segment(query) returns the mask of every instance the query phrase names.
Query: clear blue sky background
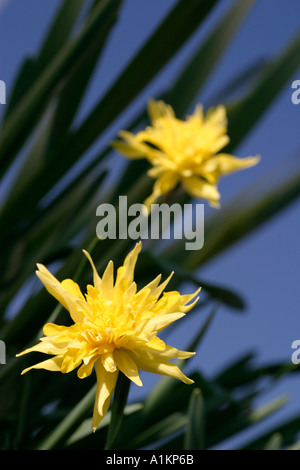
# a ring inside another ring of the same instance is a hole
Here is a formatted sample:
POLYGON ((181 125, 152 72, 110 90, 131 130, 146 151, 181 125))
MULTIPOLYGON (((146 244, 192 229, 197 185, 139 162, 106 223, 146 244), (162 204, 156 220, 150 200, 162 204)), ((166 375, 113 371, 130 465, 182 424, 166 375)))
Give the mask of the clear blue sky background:
MULTIPOLYGON (((245 315, 235 314, 222 307, 196 357, 191 361, 190 368, 200 367, 209 377, 241 354, 254 349, 258 354, 258 362, 273 360, 290 360, 292 342, 300 337, 300 295, 299 280, 300 252, 299 247, 300 205, 298 200, 284 212, 201 270, 202 279, 234 288, 245 297, 248 305, 245 315)), ((229 79, 255 58, 272 56, 280 51, 299 30, 300 22, 300 0, 259 0, 248 15, 209 82, 198 98, 204 103, 229 79)), ((300 69, 235 153, 242 157, 259 153, 263 158, 257 167, 223 179, 220 185, 223 205, 247 186, 260 177, 277 162, 287 157, 300 147, 300 107, 291 103, 291 84, 294 79, 300 79, 300 69)), ((85 114, 109 85, 122 69, 166 13, 176 2, 172 0, 126 0, 124 4, 118 26, 113 31, 100 68, 93 79, 81 116, 85 114)), ((9 0, 0 11, 0 78, 6 82, 9 94, 18 67, 25 55, 37 52, 39 43, 60 0, 9 0)), ((136 106, 143 104, 149 96, 155 96, 170 82, 184 60, 195 48, 203 36, 233 1, 223 0, 201 30, 194 35, 189 43, 161 74, 136 101, 136 106)), ((300 381, 297 377, 285 381, 264 399, 274 398, 282 393, 289 393, 292 402, 276 415, 269 423, 279 422, 281 418, 299 412, 299 395, 300 381)), ((185 319, 180 332, 180 345, 175 330, 170 339, 178 347, 183 347, 187 344, 193 319, 185 319)), ((110 138, 122 123, 123 116, 108 132, 110 138)), ((144 382, 152 380, 144 375, 144 382)), ((265 423, 259 427, 265 429, 265 423)), ((234 441, 227 446, 235 445, 234 441)))

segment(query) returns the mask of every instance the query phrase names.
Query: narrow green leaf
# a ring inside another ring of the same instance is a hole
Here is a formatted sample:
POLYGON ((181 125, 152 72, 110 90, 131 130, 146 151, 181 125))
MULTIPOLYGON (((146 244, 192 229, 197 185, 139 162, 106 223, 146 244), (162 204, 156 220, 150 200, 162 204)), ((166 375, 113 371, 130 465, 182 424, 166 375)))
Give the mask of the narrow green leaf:
POLYGON ((276 433, 274 434, 273 434, 264 447, 264 450, 280 450, 282 443, 282 438, 281 434, 277 433, 276 433))
POLYGON ((111 9, 115 10, 116 1, 113 5, 111 0, 103 0, 94 11, 75 41, 65 44, 31 88, 2 128, 0 149, 1 175, 5 171, 11 160, 11 156, 17 151, 28 137, 29 131, 33 125, 37 123, 44 108, 55 88, 64 75, 69 73, 78 63, 84 53, 87 46, 102 25, 106 23, 107 18, 110 18, 111 9))
POLYGON ((85 4, 85 0, 72 0, 72 3, 68 0, 64 0, 61 5, 57 13, 41 46, 37 61, 37 68, 36 72, 37 76, 40 75, 47 66, 53 59, 67 41, 73 29, 79 14, 85 4))
POLYGON ((296 442, 288 447, 286 450, 300 450, 300 441, 296 442))
POLYGON ((252 61, 248 64, 232 78, 231 78, 224 84, 222 84, 218 90, 212 93, 212 96, 208 100, 209 106, 213 106, 220 103, 231 102, 231 96, 237 96, 244 95, 246 90, 253 89, 255 85, 259 80, 259 78, 264 72, 268 68, 269 60, 263 57, 259 57, 259 58, 252 61))
MULTIPOLYGON (((59 98, 59 102, 55 114, 54 124, 50 141, 50 145, 48 151, 48 156, 52 154, 52 149, 55 155, 55 149, 58 141, 70 127, 75 117, 94 70, 98 62, 112 27, 115 23, 118 12, 122 4, 123 0, 115 2, 114 8, 111 12, 110 16, 106 19, 106 23, 101 25, 101 27, 87 47, 83 56, 77 67, 74 68, 68 76, 65 85, 59 98)), ((93 7, 91 8, 90 17, 94 11, 103 0, 95 0, 93 7)))
POLYGON ((93 402, 95 398, 96 388, 96 383, 87 394, 81 400, 74 408, 46 438, 38 445, 36 450, 49 450, 54 449, 68 438, 75 430, 83 420, 92 408, 93 402))
POLYGON ((201 45, 187 65, 186 65, 170 91, 166 93, 165 99, 173 106, 178 116, 184 114, 189 106, 193 101, 209 77, 214 68, 223 54, 229 43, 254 2, 254 0, 247 0, 242 2, 238 0, 220 21, 212 32, 205 41, 201 41, 201 45))
POLYGON ((289 398, 285 395, 283 395, 273 400, 272 400, 266 404, 259 407, 250 413, 249 418, 248 416, 248 421, 252 423, 256 423, 264 419, 275 412, 276 411, 286 404, 289 400, 289 398))
MULTIPOLYGON (((68 150, 74 154, 73 158, 82 154, 107 127, 126 107, 150 81, 160 71, 187 40, 206 17, 219 0, 212 0, 208 2, 204 0, 189 0, 188 4, 185 0, 179 0, 173 9, 158 27, 154 33, 144 45, 98 104, 94 108, 86 119, 76 131, 68 145, 68 150), (172 38, 171 42, 166 38, 172 38)), ((64 148, 60 152, 65 153, 64 148)))
POLYGON ((291 363, 276 363, 266 364, 260 367, 256 367, 250 363, 251 364, 242 364, 242 362, 235 364, 226 370, 214 379, 223 387, 229 389, 244 386, 264 378, 269 378, 270 381, 274 382, 284 377, 285 375, 300 372, 300 367, 291 363))
MULTIPOLYGON (((65 445, 67 447, 74 445, 78 445, 78 441, 80 441, 88 437, 94 437, 91 431, 92 418, 87 418, 89 419, 84 420, 75 432, 69 438, 65 445)), ((132 414, 139 412, 143 407, 143 403, 132 403, 134 404, 127 405, 124 410, 124 416, 126 417, 132 414)), ((101 428, 108 426, 111 421, 111 410, 109 410, 101 422, 99 426, 96 431, 96 435, 101 428)), ((95 447, 94 445, 95 450, 99 450, 99 444, 98 440, 94 439, 95 443, 95 447)))
POLYGON ((281 396, 259 407, 253 409, 253 401, 260 396, 258 392, 242 397, 242 399, 234 401, 229 405, 225 406, 224 409, 214 410, 211 415, 207 416, 206 448, 209 448, 216 445, 219 445, 227 439, 246 429, 249 429, 256 424, 266 419, 284 406, 288 400, 286 396, 281 396))
POLYGON ((248 450, 263 449, 274 433, 279 433, 282 437, 282 447, 287 446, 295 444, 295 442, 299 433, 300 425, 300 417, 298 414, 297 416, 286 420, 279 425, 274 427, 271 431, 264 433, 255 439, 244 446, 243 446, 242 450, 248 450))
MULTIPOLYGON (((61 167, 54 162, 55 149, 57 143, 64 140, 73 121, 87 87, 92 74, 101 54, 105 41, 114 23, 117 12, 121 2, 116 2, 115 6, 105 24, 100 28, 85 49, 84 53, 76 66, 70 69, 61 86, 61 91, 56 100, 57 104, 50 101, 46 114, 47 119, 34 144, 26 158, 12 187, 7 201, 2 209, 2 222, 8 233, 12 224, 7 224, 4 219, 10 214, 15 214, 16 218, 18 212, 14 208, 19 205, 22 199, 23 217, 30 211, 61 177, 70 167, 70 161, 61 167), (38 184, 43 179, 44 185, 38 184), (36 191, 31 191, 34 186, 36 191)), ((91 172, 95 163, 93 160, 88 168, 91 172)), ((95 2, 94 8, 103 0, 95 2)), ((102 160, 101 154, 97 160, 102 160)))
MULTIPOLYGON (((24 250, 19 254, 18 261, 11 258, 9 262, 14 264, 14 268, 13 275, 10 284, 1 295, 0 304, 5 305, 31 275, 33 275, 37 260, 42 260, 48 257, 52 257, 56 261, 60 259, 61 255, 71 242, 73 237, 79 232, 83 230, 87 231, 88 224, 94 213, 97 196, 101 182, 105 176, 105 172, 93 181, 89 180, 81 182, 70 194, 58 201, 47 211, 40 210, 35 216, 27 230, 26 239, 23 243, 24 250), (81 207, 81 211, 78 211, 78 207, 81 207)), ((15 244, 19 244, 18 239, 15 244)), ((4 307, 2 311, 4 313, 4 307)))
POLYGON ((115 448, 116 443, 123 419, 123 414, 127 401, 130 385, 131 382, 123 373, 119 372, 118 378, 114 394, 113 404, 111 410, 111 419, 108 430, 108 434, 105 449, 108 450, 115 448))
POLYGON ((196 388, 193 391, 190 398, 188 413, 188 420, 184 443, 184 450, 204 450, 204 403, 202 394, 200 390, 196 388))
POLYGON ((17 106, 23 97, 33 84, 42 71, 51 61, 55 55, 65 43, 72 29, 85 0, 73 0, 71 3, 69 0, 65 0, 56 15, 47 35, 46 35, 36 59, 31 58, 27 58, 21 68, 18 74, 10 96, 9 101, 5 109, 5 112, 2 123, 6 121, 10 114, 17 106))
POLYGON ((7 105, 5 106, 5 110, 2 119, 2 125, 4 125, 6 121, 9 117, 14 108, 18 105, 22 98, 30 87, 35 79, 36 60, 28 56, 21 65, 12 88, 7 105))
POLYGON ((257 124, 259 119, 268 108, 286 84, 297 70, 300 64, 300 36, 298 33, 285 50, 271 62, 262 75, 259 81, 249 94, 240 102, 227 107, 228 115, 228 134, 230 137, 230 142, 225 151, 231 153, 255 124, 257 124))
POLYGON ((177 431, 185 427, 187 422, 187 418, 184 414, 180 413, 175 413, 158 422, 137 435, 132 439, 128 439, 128 445, 127 449, 139 449, 148 445, 153 444, 171 435, 177 431))

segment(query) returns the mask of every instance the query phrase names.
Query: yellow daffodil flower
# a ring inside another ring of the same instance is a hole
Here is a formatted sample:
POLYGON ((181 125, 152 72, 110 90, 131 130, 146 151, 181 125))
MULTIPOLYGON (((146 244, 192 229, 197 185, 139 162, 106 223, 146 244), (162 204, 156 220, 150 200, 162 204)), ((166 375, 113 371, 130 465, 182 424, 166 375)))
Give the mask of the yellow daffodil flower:
POLYGON ((101 279, 88 252, 84 251, 91 264, 93 271, 93 285, 87 285, 87 293, 83 295, 77 283, 69 279, 60 282, 42 265, 38 265, 37 275, 47 289, 69 312, 74 324, 66 326, 49 323, 44 326, 43 331, 44 335, 38 344, 20 353, 19 356, 35 351, 53 356, 24 370, 22 374, 32 369, 43 369, 68 373, 80 366, 77 372, 78 378, 84 378, 90 375, 94 367, 96 372, 97 386, 92 423, 94 432, 108 410, 119 372, 120 371, 138 386, 142 385, 138 369, 176 378, 188 384, 193 383, 170 359, 178 358, 183 359, 189 358, 196 353, 181 351, 166 344, 156 335, 175 320, 179 319, 197 303, 198 297, 191 303, 199 291, 191 295, 180 295, 178 291, 163 292, 172 275, 162 283, 160 275, 138 292, 134 278, 134 270, 141 247, 140 241, 126 257, 123 265, 118 268, 114 284, 113 261, 109 262, 101 279))
POLYGON ((118 133, 123 140, 113 142, 112 145, 121 153, 131 159, 146 158, 153 167, 148 171, 149 176, 156 178, 152 194, 146 199, 145 204, 149 212, 151 204, 155 203, 160 196, 165 195, 180 183, 188 194, 196 198, 207 199, 212 206, 219 207, 220 195, 217 188, 217 183, 220 177, 235 171, 247 168, 257 164, 259 160, 258 156, 241 159, 225 153, 217 153, 228 144, 226 109, 222 105, 210 109, 204 117, 202 106, 198 105, 193 115, 189 117, 184 121, 177 118, 171 106, 159 101, 149 100, 148 111, 152 125, 134 135, 126 130, 118 133))

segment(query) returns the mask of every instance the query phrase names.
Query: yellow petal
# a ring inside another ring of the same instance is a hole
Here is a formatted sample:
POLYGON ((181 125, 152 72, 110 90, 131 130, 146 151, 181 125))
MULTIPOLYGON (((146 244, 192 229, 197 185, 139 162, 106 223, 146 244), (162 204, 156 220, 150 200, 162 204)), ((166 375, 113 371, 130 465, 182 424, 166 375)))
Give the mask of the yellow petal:
POLYGON ((151 348, 159 351, 163 351, 166 349, 166 345, 163 340, 162 340, 156 336, 146 343, 146 347, 151 349, 151 348))
POLYGON ((183 179, 183 184, 188 193, 192 196, 196 198, 207 199, 211 203, 216 206, 218 206, 220 197, 217 187, 204 181, 196 176, 191 176, 193 177, 183 179))
POLYGON ((114 354, 114 358, 117 364, 118 369, 132 381, 136 384, 136 385, 141 386, 143 385, 141 380, 139 376, 138 369, 135 362, 134 361, 130 355, 123 349, 115 349, 114 354))
POLYGON ((207 112, 205 116, 205 121, 207 125, 208 122, 211 126, 215 127, 215 126, 226 129, 227 128, 227 124, 226 109, 223 105, 218 105, 220 106, 210 108, 207 112))
MULTIPOLYGON (((175 321, 185 316, 185 314, 181 312, 174 312, 176 313, 171 313, 167 314, 157 315, 147 321, 145 325, 143 325, 143 330, 146 334, 149 332, 159 332, 168 326, 175 321)), ((138 327, 136 331, 139 331, 138 327)))
POLYGON ((101 286, 101 279, 99 275, 92 259, 89 253, 85 250, 83 250, 83 251, 85 255, 88 259, 92 267, 93 271, 93 280, 95 288, 100 290, 101 286))
POLYGON ((174 270, 173 272, 171 272, 167 279, 164 282, 159 285, 153 290, 152 295, 157 298, 159 297, 169 283, 174 274, 174 270))
POLYGON ((162 353, 161 351, 161 356, 167 359, 172 359, 176 358, 177 359, 187 359, 195 355, 197 353, 193 352, 179 350, 176 348, 172 347, 168 345, 165 345, 165 349, 162 353))
POLYGON ((84 300, 84 297, 79 287, 79 285, 72 280, 70 279, 66 279, 61 282, 61 286, 72 296, 79 299, 84 300))
POLYGON ((46 323, 43 328, 43 332, 45 335, 46 336, 52 336, 61 334, 63 332, 69 328, 63 325, 58 325, 51 323, 46 323))
POLYGON ((36 274, 44 285, 47 290, 56 300, 63 305, 66 310, 68 310, 68 306, 65 300, 63 295, 61 295, 60 291, 57 290, 53 287, 57 285, 60 286, 60 282, 48 271, 46 267, 40 264, 37 264, 38 270, 36 274))
POLYGON ((124 293, 131 285, 133 281, 134 275, 134 271, 138 256, 141 250, 142 246, 141 242, 138 242, 135 246, 132 251, 128 253, 124 261, 124 264, 118 268, 117 273, 115 286, 114 293, 117 298, 124 294, 124 293))
POLYGON ((156 101, 152 99, 153 100, 149 100, 148 107, 148 112, 150 119, 153 123, 162 117, 176 118, 173 110, 171 106, 162 101, 163 100, 156 101))
POLYGON ((228 174, 233 172, 251 167, 255 165, 260 161, 260 157, 258 156, 243 158, 239 158, 226 154, 220 154, 215 157, 217 164, 217 170, 221 176, 222 175, 228 174))
POLYGON ((47 323, 43 328, 43 331, 47 338, 41 338, 41 341, 49 341, 49 339, 56 345, 59 347, 60 343, 69 343, 75 340, 80 334, 82 330, 82 326, 79 324, 75 324, 70 326, 56 325, 51 323, 47 323))
POLYGON ((111 373, 116 371, 117 368, 116 365, 113 354, 111 353, 101 354, 101 360, 102 364, 106 371, 111 373))
POLYGON ((118 375, 118 369, 114 372, 107 372, 103 366, 101 360, 97 360, 95 364, 95 368, 97 380, 97 388, 95 400, 93 416, 92 423, 92 428, 94 432, 98 426, 106 413, 109 407, 112 395, 115 388, 118 375))
POLYGON ((108 300, 112 300, 113 296, 114 273, 114 265, 112 261, 110 261, 107 266, 103 274, 101 284, 101 294, 108 300))
POLYGON ((161 375, 166 375, 180 380, 185 383, 190 384, 194 382, 194 381, 185 376, 179 368, 174 364, 168 361, 164 360, 160 354, 153 354, 149 355, 143 354, 138 354, 137 351, 133 351, 134 359, 139 369, 149 372, 154 373, 161 375))
POLYGON ((165 171, 161 176, 157 178, 154 184, 152 194, 143 202, 149 212, 151 212, 151 205, 155 203, 160 196, 166 195, 170 191, 175 188, 178 183, 180 179, 179 175, 171 171, 165 171))
POLYGON ((184 300, 183 302, 182 297, 179 292, 175 291, 170 291, 168 292, 163 292, 162 296, 151 309, 153 313, 160 315, 162 311, 166 314, 177 312, 183 312, 184 300))
POLYGON ((81 379, 88 377, 91 373, 93 369, 94 364, 99 358, 99 356, 93 356, 95 357, 91 357, 87 363, 83 363, 77 372, 77 376, 81 379))
POLYGON ((44 369, 50 371, 61 371, 61 366, 63 358, 63 356, 56 356, 54 357, 46 360, 27 368, 22 371, 22 375, 32 369, 44 369))
POLYGON ((76 348, 68 348, 68 350, 65 354, 61 366, 61 372, 64 373, 68 373, 75 369, 82 361, 87 352, 86 351, 84 347, 80 349, 76 348))
POLYGON ((112 148, 113 147, 119 152, 127 157, 131 159, 139 159, 144 157, 145 155, 144 147, 140 143, 139 145, 135 145, 121 141, 113 141, 111 144, 112 148))
POLYGON ((16 355, 18 357, 31 352, 40 352, 45 354, 49 354, 56 355, 63 354, 66 350, 65 346, 62 348, 55 345, 49 342, 45 341, 37 344, 27 349, 16 355))
POLYGON ((202 126, 204 119, 203 107, 201 104, 197 104, 193 115, 188 117, 187 121, 191 122, 195 121, 195 124, 198 126, 196 127, 202 126))
POLYGON ((157 179, 154 185, 154 190, 155 194, 156 192, 160 194, 161 195, 167 194, 170 190, 174 189, 178 182, 179 182, 179 178, 178 174, 175 173, 170 171, 167 171, 162 174, 162 176, 157 179))
POLYGON ((199 297, 198 297, 192 302, 191 302, 195 297, 201 290, 201 287, 197 289, 195 293, 191 294, 183 295, 181 295, 180 300, 181 305, 180 310, 181 311, 185 313, 191 310, 199 300, 199 297))
POLYGON ((64 299, 71 317, 75 323, 79 323, 83 321, 85 315, 83 314, 82 309, 79 304, 81 302, 79 299, 77 303, 77 301, 75 297, 74 297, 60 285, 54 285, 53 287, 57 294, 62 296, 64 299))
POLYGON ((69 312, 74 322, 79 322, 83 320, 83 315, 78 311, 78 307, 76 303, 76 298, 68 292, 54 276, 49 272, 45 266, 37 264, 39 270, 35 272, 39 278, 44 285, 48 292, 62 304, 69 312))
MULTIPOLYGON (((119 136, 125 140, 125 142, 119 141, 113 141, 111 144, 115 149, 124 155, 128 158, 133 159, 137 159, 145 157, 150 161, 156 160, 160 156, 160 152, 142 141, 143 138, 145 137, 144 134, 149 135, 145 132, 141 132, 136 135, 126 131, 119 132, 119 136)), ((145 140, 148 141, 147 137, 145 140)))

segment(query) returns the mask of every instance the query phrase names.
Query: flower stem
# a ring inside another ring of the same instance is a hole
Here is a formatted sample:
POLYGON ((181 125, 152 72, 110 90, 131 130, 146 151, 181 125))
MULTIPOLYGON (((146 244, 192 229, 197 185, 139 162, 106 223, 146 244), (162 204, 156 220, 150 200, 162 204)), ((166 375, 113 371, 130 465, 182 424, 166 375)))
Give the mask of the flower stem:
POLYGON ((108 431, 107 442, 106 440, 105 450, 111 450, 115 445, 116 441, 122 422, 124 409, 126 405, 130 386, 130 381, 123 373, 119 372, 119 374, 114 394, 113 404, 111 410, 111 419, 108 431))

